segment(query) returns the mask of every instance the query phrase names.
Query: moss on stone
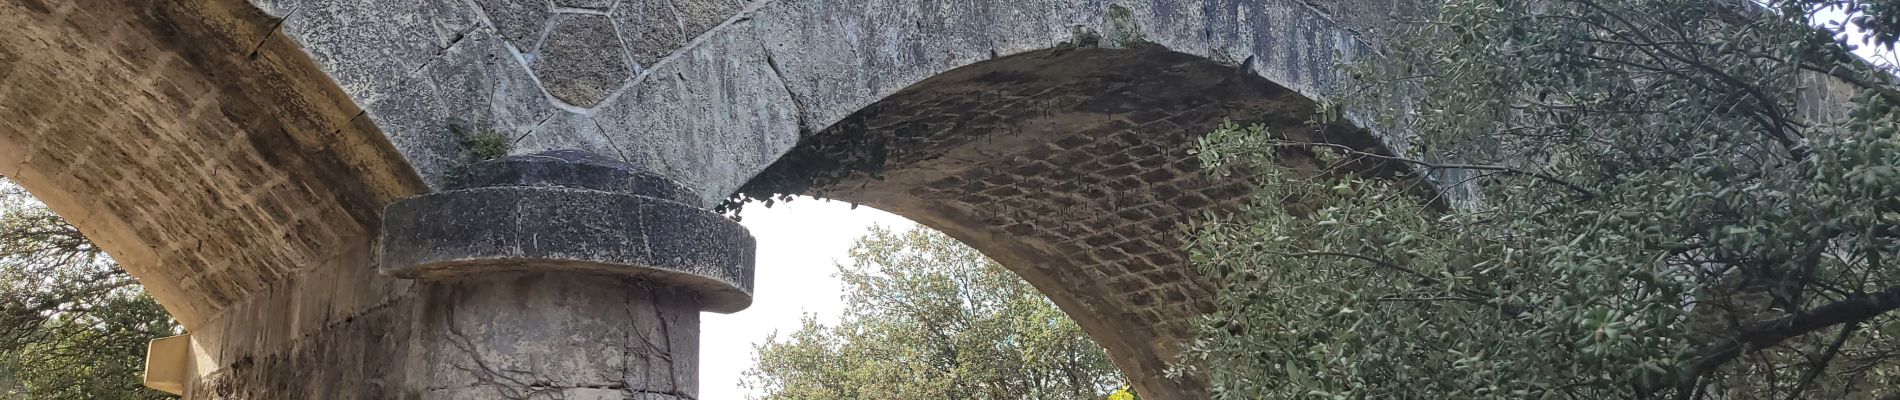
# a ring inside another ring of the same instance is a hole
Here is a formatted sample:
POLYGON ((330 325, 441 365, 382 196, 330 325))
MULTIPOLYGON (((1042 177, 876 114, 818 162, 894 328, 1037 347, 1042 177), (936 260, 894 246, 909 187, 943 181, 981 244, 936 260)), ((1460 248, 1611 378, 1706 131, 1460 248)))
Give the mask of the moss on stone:
POLYGON ((1153 47, 1160 47, 1160 45, 1147 39, 1133 13, 1131 9, 1117 4, 1113 4, 1108 6, 1104 16, 1104 25, 1109 34, 1110 44, 1115 47, 1134 49, 1153 47))
POLYGON ((465 123, 459 120, 450 120, 448 128, 458 139, 462 149, 461 159, 444 171, 444 185, 448 188, 457 188, 463 185, 470 165, 483 161, 495 159, 506 156, 511 149, 513 143, 508 136, 491 130, 472 131, 468 130, 465 123))
POLYGON ((498 158, 506 155, 511 147, 507 137, 492 131, 486 131, 466 137, 463 143, 467 160, 471 162, 478 162, 498 158))

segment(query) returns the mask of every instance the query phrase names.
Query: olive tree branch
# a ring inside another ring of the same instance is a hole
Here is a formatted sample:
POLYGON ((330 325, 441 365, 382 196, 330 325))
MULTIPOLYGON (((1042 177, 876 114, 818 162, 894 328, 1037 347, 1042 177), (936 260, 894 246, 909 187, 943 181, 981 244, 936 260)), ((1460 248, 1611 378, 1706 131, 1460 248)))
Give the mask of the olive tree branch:
POLYGON ((1800 398, 1800 394, 1806 390, 1826 369, 1838 352, 1852 335, 1856 332, 1860 325, 1859 323, 1850 323, 1843 328, 1817 361, 1807 371, 1794 389, 1789 393, 1788 400, 1795 400, 1800 398))
POLYGON ((1692 385, 1696 378, 1712 371, 1746 353, 1775 346, 1787 340, 1830 327, 1843 324, 1856 324, 1900 308, 1900 285, 1873 293, 1851 297, 1790 315, 1743 328, 1736 336, 1703 347, 1694 353, 1684 368, 1684 385, 1692 385))
POLYGON ((1470 164, 1442 164, 1395 156, 1362 151, 1345 145, 1326 143, 1279 141, 1270 145, 1281 147, 1304 147, 1308 148, 1319 147, 1334 149, 1356 157, 1363 157, 1411 164, 1428 170, 1460 170, 1491 171, 1509 175, 1524 176, 1559 185, 1574 192, 1584 200, 1594 199, 1597 195, 1594 191, 1546 173, 1496 165, 1470 164))

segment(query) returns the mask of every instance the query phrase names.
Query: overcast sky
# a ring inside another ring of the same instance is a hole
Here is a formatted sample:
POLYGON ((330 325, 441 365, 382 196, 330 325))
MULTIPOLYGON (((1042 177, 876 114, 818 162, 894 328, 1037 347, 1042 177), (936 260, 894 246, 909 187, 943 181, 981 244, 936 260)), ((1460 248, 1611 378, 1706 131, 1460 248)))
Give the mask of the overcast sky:
POLYGON ((867 207, 850 208, 849 203, 801 199, 767 208, 755 204, 744 208, 742 224, 749 229, 758 242, 754 302, 749 309, 733 314, 702 313, 700 399, 744 399, 749 392, 738 388, 741 373, 752 366, 754 345, 774 331, 791 332, 798 328, 801 315, 812 312, 827 322, 835 321, 841 306, 841 286, 835 275, 835 263, 846 262, 849 246, 874 224, 905 230, 915 224, 901 217, 867 207))

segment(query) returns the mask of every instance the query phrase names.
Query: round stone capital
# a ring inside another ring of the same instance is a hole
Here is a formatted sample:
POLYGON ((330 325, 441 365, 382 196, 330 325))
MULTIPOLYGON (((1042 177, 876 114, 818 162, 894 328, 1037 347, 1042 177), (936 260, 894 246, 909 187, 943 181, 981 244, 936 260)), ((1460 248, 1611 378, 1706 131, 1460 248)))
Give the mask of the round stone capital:
POLYGON ((691 194, 668 181, 602 160, 544 153, 486 162, 470 168, 469 181, 484 185, 411 197, 391 204, 385 208, 378 262, 382 274, 411 279, 449 279, 487 272, 535 272, 560 271, 633 277, 697 293, 704 310, 729 313, 744 309, 751 303, 755 241, 741 225, 716 214, 675 200, 691 194))

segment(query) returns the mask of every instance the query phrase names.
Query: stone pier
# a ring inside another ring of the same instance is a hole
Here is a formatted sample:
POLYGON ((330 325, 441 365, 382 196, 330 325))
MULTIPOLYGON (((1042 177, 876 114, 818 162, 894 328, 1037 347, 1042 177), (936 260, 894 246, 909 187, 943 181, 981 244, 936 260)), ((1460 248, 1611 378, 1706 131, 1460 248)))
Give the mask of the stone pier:
POLYGON ((671 181, 635 170, 621 162, 576 151, 554 151, 474 164, 459 177, 458 188, 398 201, 385 210, 379 265, 382 274, 427 282, 419 297, 423 321, 415 326, 406 392, 426 399, 630 399, 672 400, 697 398, 699 311, 734 312, 750 304, 754 243, 745 230, 732 221, 678 201, 693 194, 671 181))

